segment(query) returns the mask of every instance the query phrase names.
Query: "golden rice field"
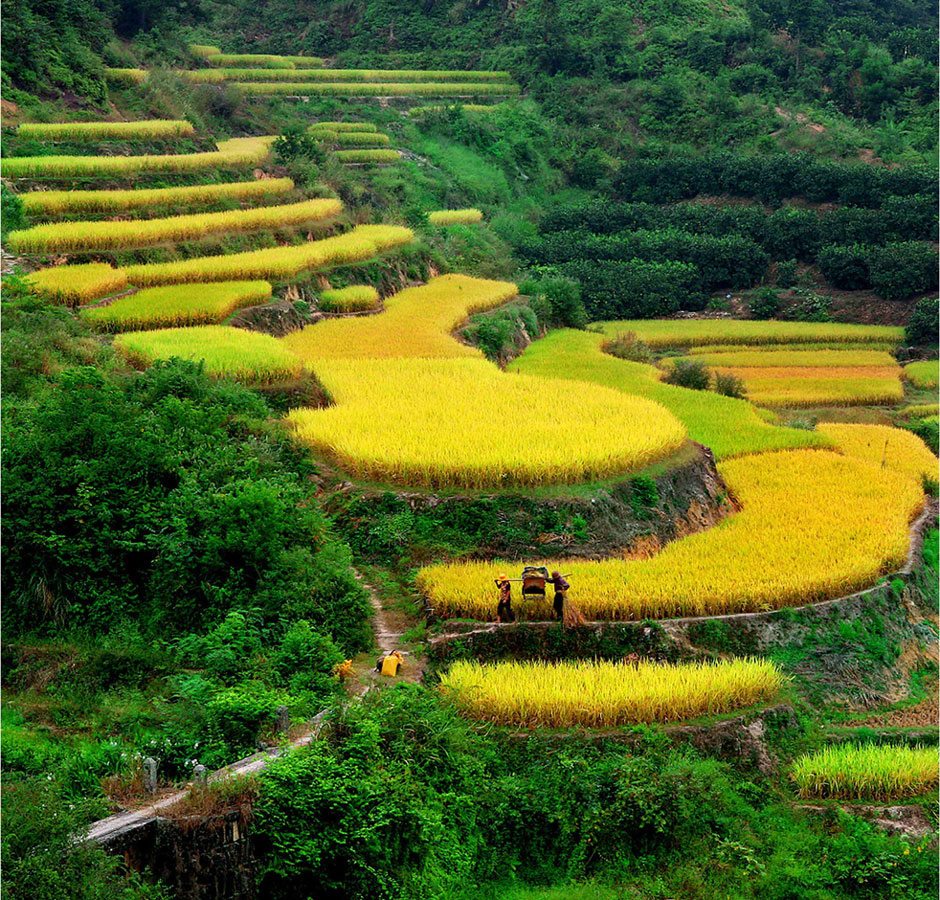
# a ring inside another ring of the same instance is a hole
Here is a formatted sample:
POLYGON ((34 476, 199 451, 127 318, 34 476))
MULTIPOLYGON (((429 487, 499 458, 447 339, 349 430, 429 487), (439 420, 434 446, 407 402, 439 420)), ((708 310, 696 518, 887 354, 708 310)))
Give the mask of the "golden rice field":
POLYGON ((348 149, 335 151, 332 156, 339 161, 346 163, 388 163, 400 161, 401 156, 399 151, 386 149, 348 149))
POLYGON ((127 286, 127 276, 124 270, 116 269, 105 263, 90 263, 77 265, 58 266, 42 269, 26 277, 33 293, 48 295, 53 300, 70 305, 85 303, 109 294, 124 290, 127 286))
POLYGON ((822 406, 846 406, 894 404, 903 400, 904 392, 899 376, 901 370, 896 365, 889 367, 844 367, 816 368, 805 366, 782 367, 722 368, 716 372, 729 373, 743 380, 748 400, 758 405, 776 408, 804 408, 822 406))
POLYGON ((727 351, 708 350, 695 354, 695 358, 714 368, 848 368, 875 367, 897 369, 897 363, 894 357, 884 350, 854 349, 850 350, 836 349, 817 349, 809 350, 799 346, 788 349, 746 349, 727 351))
POLYGON ((814 342, 747 344, 708 344, 686 347, 685 351, 688 355, 698 357, 715 354, 738 353, 760 353, 762 357, 769 352, 786 351, 793 353, 801 353, 811 351, 837 351, 841 353, 849 351, 878 351, 890 354, 897 346, 897 341, 889 342, 874 340, 867 342, 855 342, 851 341, 837 342, 814 342))
MULTIPOLYGON (((722 462, 718 468, 742 509, 712 528, 669 544, 655 557, 640 560, 610 559, 598 562, 576 559, 544 561, 540 563, 571 574, 571 598, 589 619, 630 620, 752 612, 831 599, 867 587, 881 575, 898 569, 907 555, 909 525, 924 503, 921 485, 905 473, 827 451, 815 450, 753 455, 722 462)), ((493 572, 504 563, 468 561, 427 567, 420 571, 417 584, 440 616, 494 619, 493 572)), ((522 619, 550 618, 550 600, 527 601, 515 610, 522 619)))
POLYGON ((115 338, 114 346, 134 364, 148 365, 158 359, 180 358, 204 363, 206 372, 213 376, 229 377, 256 384, 272 384, 296 378, 302 372, 302 363, 275 338, 263 333, 219 325, 205 325, 191 328, 172 328, 124 333, 115 338))
POLYGON ((317 69, 306 70, 300 73, 294 68, 235 68, 229 67, 182 71, 177 73, 186 80, 195 83, 218 83, 225 81, 297 81, 301 78, 308 82, 342 82, 347 83, 376 82, 385 83, 422 82, 463 82, 505 83, 512 80, 508 72, 469 70, 427 70, 317 69))
POLYGON ((514 95, 520 92, 519 86, 514 83, 491 82, 315 82, 229 82, 232 86, 250 94, 258 95, 339 96, 455 96, 514 95))
POLYGON ((308 131, 315 134, 318 131, 341 132, 356 132, 361 133, 377 131, 377 127, 374 123, 358 122, 334 121, 320 121, 309 126, 308 131))
POLYGON ((187 49, 194 55, 206 58, 213 55, 221 55, 221 49, 213 45, 190 44, 187 49))
POLYGON ((289 178, 272 178, 251 181, 179 187, 127 190, 87 190, 31 191, 20 195, 25 212, 31 216, 54 215, 65 213, 114 213, 167 206, 194 206, 225 201, 241 201, 265 198, 287 193, 294 189, 294 182, 289 178))
POLYGON ((83 252, 115 248, 133 248, 168 242, 192 241, 211 235, 300 226, 336 216, 342 211, 341 201, 329 198, 317 198, 289 204, 140 220, 114 221, 81 221, 44 224, 23 230, 10 232, 7 237, 8 244, 16 253, 29 254, 60 252, 83 252))
POLYGON ((905 407, 899 411, 897 415, 903 418, 912 418, 936 416, 940 413, 940 405, 936 404, 920 404, 905 407))
POLYGON ((940 361, 936 360, 909 363, 903 368, 904 378, 917 388, 928 389, 937 388, 940 381, 940 361))
POLYGON ((862 325, 839 323, 820 323, 714 319, 710 320, 625 320, 599 323, 603 332, 608 338, 631 331, 653 348, 702 346, 711 344, 726 345, 740 344, 759 345, 767 343, 778 344, 823 343, 839 344, 848 342, 858 344, 871 342, 897 345, 904 339, 903 327, 862 325))
POLYGON ((383 147, 389 145, 390 141, 388 135, 372 132, 356 132, 348 131, 336 132, 318 129, 309 133, 317 140, 343 147, 383 147))
POLYGON ((516 296, 518 289, 514 283, 475 278, 458 274, 448 274, 433 279, 425 285, 406 289, 386 299, 384 312, 377 316, 348 320, 333 320, 320 322, 288 335, 283 339, 288 347, 309 363, 330 359, 405 358, 428 358, 483 357, 478 349, 459 343, 449 334, 470 314, 494 308, 516 296))
POLYGON ((149 77, 149 71, 138 68, 119 68, 107 67, 104 70, 105 78, 113 83, 125 86, 131 86, 144 83, 149 77))
POLYGON ((470 224, 482 221, 483 215, 479 209, 472 208, 467 209, 445 210, 432 211, 428 215, 428 220, 431 225, 443 226, 455 224, 470 224))
POLYGON ((581 661, 552 663, 511 661, 487 664, 464 660, 455 661, 441 679, 440 692, 451 698, 463 715, 502 725, 565 728, 575 726, 602 728, 644 723, 665 723, 707 715, 722 714, 775 699, 787 679, 771 660, 740 658, 718 662, 699 662, 674 665, 654 662, 629 663, 596 661, 581 661))
POLYGON ((326 290, 321 293, 319 305, 322 310, 330 312, 348 312, 365 310, 374 308, 379 300, 378 291, 370 285, 353 285, 343 288, 326 290))
POLYGON ((922 439, 909 431, 884 425, 820 423, 816 430, 831 438, 845 455, 870 463, 880 468, 886 468, 904 473, 918 481, 924 476, 937 481, 938 461, 922 439))
POLYGON ((66 141, 70 142, 91 141, 134 141, 161 140, 187 137, 196 133, 193 125, 187 121, 179 120, 145 120, 128 122, 77 122, 55 123, 25 123, 18 126, 17 133, 19 137, 41 141, 66 141))
MULTIPOLYGON (((484 359, 331 358, 313 365, 314 370, 337 404, 326 409, 296 409, 287 416, 299 438, 326 455, 357 478, 432 488, 456 487, 474 489, 583 482, 634 471, 676 452, 686 439, 680 423, 655 402, 586 384, 573 405, 569 383, 551 379, 505 375, 484 359)), ((361 320, 329 320, 307 330, 334 324, 368 324, 382 315, 361 320)), ((297 349, 291 335, 283 341, 288 349, 297 349)), ((308 364, 310 356, 297 352, 308 364)))
POLYGON ((808 430, 778 427, 767 423, 753 405, 744 400, 725 397, 713 392, 696 391, 670 385, 661 381, 661 371, 654 366, 618 359, 600 350, 605 336, 585 331, 556 330, 532 344, 509 367, 510 371, 604 385, 630 394, 643 396, 662 404, 686 426, 690 438, 711 448, 718 459, 787 448, 825 446, 829 443, 825 437, 808 430))
POLYGON ((0 174, 7 178, 26 177, 40 178, 99 177, 157 172, 175 173, 259 165, 268 157, 270 146, 275 137, 259 137, 237 138, 219 142, 217 151, 183 154, 127 156, 64 156, 8 157, 0 160, 0 174))
POLYGON ((370 259, 383 251, 410 243, 413 239, 413 232, 401 226, 363 225, 339 236, 292 246, 276 247, 218 256, 200 257, 180 261, 129 266, 124 270, 129 281, 138 286, 147 286, 191 282, 264 279, 269 280, 284 280, 292 278, 306 270, 370 259))
POLYGON ((845 744, 832 746, 801 756, 794 763, 790 775, 802 799, 870 800, 888 802, 921 795, 935 795, 938 787, 938 752, 936 747, 911 748, 907 746, 866 744, 862 745, 845 744))
POLYGON ((214 53, 205 57, 211 65, 223 67, 236 67, 241 66, 256 67, 304 69, 314 69, 323 66, 323 59, 319 57, 307 56, 291 56, 268 54, 236 54, 214 53))
POLYGON ((191 285, 172 285, 145 289, 128 296, 121 297, 108 305, 82 309, 80 315, 98 331, 113 332, 211 324, 219 324, 240 308, 269 302, 272 294, 271 284, 264 281, 244 281, 191 285))

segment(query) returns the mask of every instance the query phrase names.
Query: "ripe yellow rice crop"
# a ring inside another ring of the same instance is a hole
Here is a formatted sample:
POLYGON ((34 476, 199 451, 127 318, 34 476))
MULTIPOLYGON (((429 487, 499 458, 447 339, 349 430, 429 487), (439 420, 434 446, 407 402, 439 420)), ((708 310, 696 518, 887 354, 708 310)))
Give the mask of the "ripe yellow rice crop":
POLYGON ((396 150, 372 149, 351 149, 349 150, 340 150, 333 153, 334 158, 345 163, 385 163, 396 162, 400 160, 400 153, 396 150))
POLYGON ((319 322, 283 338, 289 348, 308 362, 328 359, 403 358, 430 358, 483 357, 479 350, 460 343, 451 337, 450 332, 470 314, 494 308, 516 296, 518 289, 514 283, 474 278, 459 274, 447 274, 433 279, 425 285, 406 289, 386 299, 384 313, 374 317, 319 322))
MULTIPOLYGON (((543 565, 571 574, 571 597, 587 618, 623 620, 752 612, 831 599, 871 585, 880 575, 899 569, 908 551, 908 526, 923 504, 922 486, 904 473, 826 451, 816 450, 753 455, 723 462, 718 468, 743 509, 714 527, 669 544, 656 556, 641 560, 611 559, 598 562, 576 559, 543 561, 543 565)), ((472 561, 433 566, 420 570, 418 584, 440 616, 493 620, 496 608, 492 574, 509 563, 472 561)), ((550 618, 550 600, 527 601, 516 610, 521 619, 550 618)))
POLYGON ((755 404, 778 408, 803 408, 819 406, 843 406, 893 404, 903 400, 903 388, 899 379, 900 370, 896 365, 891 367, 847 367, 817 368, 796 366, 779 368, 763 367, 719 369, 715 371, 733 374, 743 380, 749 400, 755 404))
POLYGON ((903 368, 904 378, 917 388, 928 389, 937 388, 940 377, 940 360, 929 360, 910 363, 903 368))
POLYGON ((711 448, 719 460, 750 453, 797 447, 826 446, 827 438, 807 430, 778 427, 765 423, 751 404, 744 400, 725 397, 713 392, 694 391, 660 382, 661 372, 654 366, 617 359, 601 351, 604 336, 584 331, 556 330, 530 346, 509 368, 513 371, 605 385, 627 393, 646 397, 662 404, 685 425, 691 438, 711 448))
POLYGON ((940 405, 936 404, 922 404, 918 405, 913 405, 905 407, 896 414, 902 418, 920 418, 933 416, 937 416, 940 411, 940 405))
POLYGON ((354 285, 343 288, 326 290, 321 293, 319 306, 323 311, 332 311, 347 312, 365 310, 375 307, 379 299, 378 291, 370 285, 354 285))
POLYGON ((800 353, 812 351, 839 351, 840 353, 850 351, 880 351, 890 354, 897 345, 897 341, 889 342, 878 341, 860 342, 845 341, 843 342, 825 342, 769 343, 753 345, 749 344, 707 344, 685 348, 688 354, 694 356, 709 356, 714 354, 739 353, 757 353, 766 354, 770 352, 787 351, 794 353, 800 353))
MULTIPOLYGON (((298 437, 332 458, 357 478, 436 488, 449 486, 476 489, 504 486, 574 483, 603 478, 642 468, 675 452, 685 441, 684 428, 658 404, 597 386, 583 386, 573 404, 570 384, 552 379, 505 375, 484 359, 335 359, 314 365, 315 372, 337 403, 332 408, 293 410, 287 419, 296 426, 298 437)), ((306 330, 313 331, 331 324, 355 324, 361 320, 329 320, 306 330)), ((386 316, 367 317, 363 325, 386 316)), ((292 335, 283 343, 293 349, 292 335)))
POLYGON ((345 147, 353 147, 360 146, 364 147, 387 146, 390 142, 389 137, 385 134, 369 132, 358 132, 346 131, 340 132, 318 129, 310 133, 317 140, 345 147))
POLYGON ((308 129, 309 132, 314 133, 318 131, 341 132, 356 132, 361 133, 377 131, 377 127, 374 123, 358 122, 323 121, 312 124, 308 129))
POLYGON ((303 225, 338 215, 342 210, 341 201, 328 198, 318 198, 291 204, 141 220, 51 223, 9 233, 7 239, 9 245, 15 252, 27 254, 59 252, 73 252, 146 246, 159 243, 197 240, 205 236, 303 225))
POLYGON ((232 139, 218 143, 218 151, 186 154, 127 156, 53 156, 4 158, 0 164, 0 172, 5 177, 65 178, 70 177, 103 177, 117 175, 133 175, 146 172, 186 172, 220 168, 247 167, 259 164, 267 158, 273 137, 251 137, 232 139))
POLYGON ((479 209, 473 208, 468 209, 446 210, 431 211, 428 215, 428 220, 432 225, 444 226, 454 224, 468 224, 480 222, 483 218, 483 214, 479 209))
POLYGON ((266 54, 233 54, 217 53, 206 57, 211 65, 223 67, 236 67, 240 66, 255 67, 299 69, 314 69, 323 66, 323 59, 319 57, 307 56, 289 56, 266 54))
POLYGON ((519 86, 513 83, 491 82, 340 82, 309 82, 232 82, 233 86, 250 94, 260 95, 266 94, 306 96, 320 95, 333 96, 452 96, 505 95, 519 94, 519 86))
POLYGON ((114 83, 129 86, 145 82, 149 77, 149 71, 138 68, 105 68, 104 72, 106 79, 114 83))
POLYGON ((200 69, 180 72, 182 77, 190 81, 270 81, 289 80, 298 81, 301 77, 309 82, 348 82, 352 83, 371 82, 389 83, 420 82, 504 83, 512 80, 508 72, 469 70, 407 70, 339 69, 312 69, 299 73, 296 68, 248 68, 244 69, 228 67, 210 70, 200 69))
POLYGON ((843 454, 877 465, 905 473, 919 481, 923 475, 937 481, 938 460, 921 439, 910 431, 883 425, 823 423, 818 426, 819 431, 829 437, 843 454))
POLYGON ((674 665, 644 661, 635 665, 621 662, 583 661, 550 663, 510 661, 486 665, 466 660, 457 660, 441 678, 440 692, 452 697, 459 710, 467 716, 503 725, 602 728, 644 723, 664 723, 706 715, 722 714, 775 699, 787 679, 771 660, 739 658, 715 663, 699 662, 674 665))
POLYGON ((113 268, 105 263, 89 263, 79 265, 57 266, 40 270, 27 276, 31 291, 38 294, 46 294, 56 301, 72 305, 88 302, 103 296, 123 290, 127 285, 127 276, 123 270, 113 268))
POLYGON ((19 137, 42 141, 67 141, 71 142, 88 141, 124 141, 157 140, 187 137, 193 135, 195 130, 191 123, 181 120, 146 120, 127 122, 76 122, 54 123, 25 123, 16 128, 19 137))
POLYGON ((903 340, 904 332, 902 327, 847 324, 714 319, 710 320, 629 320, 600 323, 607 338, 631 331, 653 348, 697 346, 715 344, 727 345, 740 344, 758 345, 768 343, 776 344, 825 343, 891 343, 896 346, 903 340))
POLYGON ((189 51, 194 55, 201 57, 207 57, 215 55, 221 55, 221 49, 212 45, 189 44, 188 47, 189 51))
POLYGON ((98 306, 81 310, 81 317, 92 324, 97 331, 116 332, 180 326, 189 326, 220 323, 239 308, 268 302, 272 294, 271 284, 264 281, 246 281, 191 285, 172 285, 145 289, 118 299, 106 306, 98 306))
POLYGON ((303 365, 275 338, 269 335, 243 329, 217 325, 205 325, 191 328, 172 328, 149 331, 128 332, 117 337, 114 344, 132 363, 147 365, 158 359, 178 358, 204 362, 206 373, 222 377, 229 377, 257 384, 272 384, 297 378, 303 365))
MULTIPOLYGON (((411 107, 408 111, 408 115, 418 117, 430 113, 440 112, 452 107, 441 105, 428 105, 424 106, 417 106, 411 107)), ((454 104, 460 106, 463 112, 470 113, 479 113, 492 111, 502 104, 497 103, 492 105, 472 104, 454 104)))
POLYGON ((791 776, 802 798, 811 799, 873 800, 887 802, 920 795, 935 795, 938 784, 938 759, 936 747, 917 747, 869 744, 861 745, 846 744, 828 747, 799 757, 794 763, 791 776))
POLYGON ((414 237, 413 232, 404 227, 384 225, 365 225, 341 235, 293 246, 277 247, 219 256, 200 257, 181 261, 130 266, 125 270, 128 280, 135 285, 144 286, 190 282, 263 279, 270 280, 284 280, 292 278, 305 270, 366 260, 383 251, 410 243, 414 237))
POLYGON ((179 187, 130 190, 32 191, 21 195, 24 209, 30 216, 51 215, 72 212, 100 212, 111 213, 166 206, 192 206, 229 200, 236 201, 248 200, 288 193, 294 189, 294 182, 288 178, 253 180, 252 181, 179 187))
POLYGON ((893 369, 897 368, 897 362, 891 354, 882 350, 846 350, 836 349, 814 350, 795 349, 775 350, 764 350, 757 349, 728 352, 708 352, 695 354, 695 358, 709 366, 718 368, 793 367, 834 368, 853 367, 889 367, 893 369))

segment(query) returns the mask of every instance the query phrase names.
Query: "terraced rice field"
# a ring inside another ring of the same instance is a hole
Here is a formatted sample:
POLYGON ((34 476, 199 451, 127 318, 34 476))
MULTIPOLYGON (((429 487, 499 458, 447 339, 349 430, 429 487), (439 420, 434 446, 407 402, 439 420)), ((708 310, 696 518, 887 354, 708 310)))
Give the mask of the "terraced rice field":
POLYGON ((180 358, 204 363, 206 372, 212 375, 229 377, 257 384, 273 384, 297 378, 302 370, 302 363, 285 348, 277 339, 262 333, 218 325, 207 325, 198 327, 162 329, 121 334, 115 340, 115 347, 133 363, 146 366, 158 359, 180 358))
POLYGON ((127 286, 127 276, 124 270, 114 268, 106 263, 89 263, 76 265, 65 265, 42 269, 26 277, 32 292, 46 294, 55 301, 70 305, 75 305, 89 302, 105 295, 124 290, 127 286))
POLYGON ((910 363, 904 367, 904 376, 913 386, 923 389, 930 389, 937 388, 940 381, 940 361, 935 360, 910 363))
POLYGON ((512 79, 509 73, 499 71, 421 70, 327 69, 315 69, 299 72, 294 68, 227 68, 184 70, 179 74, 186 80, 196 83, 218 83, 224 81, 288 81, 365 83, 369 82, 386 83, 454 82, 465 83, 510 83, 512 79))
POLYGON ((479 209, 473 208, 466 209, 446 210, 431 211, 428 215, 428 220, 431 225, 443 226, 455 224, 472 224, 482 221, 483 215, 479 209))
POLYGON ((690 663, 671 665, 652 662, 629 663, 588 661, 551 663, 510 661, 486 665, 471 661, 457 660, 442 677, 439 690, 466 716, 502 725, 601 728, 643 723, 666 723, 699 716, 719 714, 775 699, 787 679, 771 660, 736 659, 714 663, 690 663))
POLYGON ((228 201, 245 201, 264 199, 291 192, 295 184, 290 178, 272 178, 252 181, 177 187, 130 190, 87 190, 33 191, 21 195, 25 212, 31 217, 45 217, 67 213, 118 213, 165 207, 190 207, 228 201))
POLYGON ((92 178, 125 175, 129 176, 151 172, 174 173, 250 167, 258 165, 268 157, 273 137, 247 137, 219 142, 217 151, 199 153, 131 156, 63 156, 7 157, 0 160, 0 174, 7 178, 27 177, 32 178, 59 179, 75 177, 92 178))
POLYGON ((938 784, 937 747, 916 747, 868 744, 862 745, 847 744, 831 746, 797 758, 790 775, 803 799, 867 800, 885 802, 894 802, 915 796, 936 794, 938 784))
POLYGON ((297 82, 228 82, 234 87, 251 95, 344 96, 350 97, 423 96, 441 97, 450 96, 500 96, 515 95, 519 93, 519 87, 513 83, 494 82, 315 82, 297 80, 297 82))
POLYGON ((319 305, 322 310, 330 312, 349 312, 367 310, 375 307, 379 300, 379 295, 376 289, 369 285, 352 285, 345 288, 327 290, 322 292, 319 305))
POLYGON ((271 301, 272 287, 267 281, 244 281, 194 285, 175 285, 144 289, 128 296, 121 297, 108 305, 82 309, 80 315, 98 331, 115 332, 170 327, 178 327, 221 323, 238 309, 271 301))
MULTIPOLYGON (((769 453, 728 460, 718 469, 743 509, 714 527, 669 544, 656 556, 642 560, 610 559, 598 562, 575 559, 541 561, 543 565, 571 574, 572 596, 585 616, 592 619, 631 620, 751 612, 830 599, 869 586, 879 575, 899 569, 908 551, 908 526, 924 504, 921 485, 907 474, 858 459, 818 450, 769 453)), ((490 620, 495 616, 491 574, 500 563, 467 561, 421 569, 417 583, 439 615, 490 620)), ((517 616, 528 619, 550 618, 550 601, 539 600, 517 607, 517 616)))
POLYGON ((83 252, 113 248, 132 248, 162 243, 191 241, 214 235, 271 229, 298 227, 334 217, 343 210, 339 199, 307 199, 294 204, 210 213, 201 213, 144 220, 52 223, 12 232, 7 237, 8 244, 16 253, 29 254, 83 252))
POLYGON ((904 473, 918 481, 923 477, 937 480, 938 460, 919 437, 908 431, 883 425, 822 423, 817 426, 817 430, 832 439, 844 455, 873 464, 879 468, 886 468, 904 473))
POLYGON ((23 138, 40 141, 65 141, 70 142, 91 141, 95 142, 108 141, 145 141, 175 139, 192 136, 195 132, 193 125, 187 121, 177 120, 144 120, 129 122, 79 122, 57 123, 24 123, 17 127, 17 135, 23 138))

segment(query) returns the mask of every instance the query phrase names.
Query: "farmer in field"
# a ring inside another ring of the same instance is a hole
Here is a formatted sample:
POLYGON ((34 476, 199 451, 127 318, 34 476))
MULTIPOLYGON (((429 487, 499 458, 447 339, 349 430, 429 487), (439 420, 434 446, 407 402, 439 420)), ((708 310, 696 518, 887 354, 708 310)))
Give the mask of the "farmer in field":
POLYGON ((558 571, 552 571, 550 581, 554 588, 554 598, 553 607, 555 618, 562 621, 564 614, 564 610, 567 593, 570 585, 558 571))
POLYGON ((511 584, 508 575, 501 573, 495 581, 498 591, 497 622, 504 623, 514 622, 516 618, 511 603, 511 584))

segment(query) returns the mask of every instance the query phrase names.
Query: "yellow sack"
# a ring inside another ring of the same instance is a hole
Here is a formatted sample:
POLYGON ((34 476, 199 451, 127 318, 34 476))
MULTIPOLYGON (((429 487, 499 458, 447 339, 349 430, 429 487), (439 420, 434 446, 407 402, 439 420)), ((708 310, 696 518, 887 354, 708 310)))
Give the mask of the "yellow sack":
POLYGON ((399 667, 403 663, 403 658, 399 652, 393 652, 386 655, 382 663, 381 675, 392 677, 396 675, 399 667))

